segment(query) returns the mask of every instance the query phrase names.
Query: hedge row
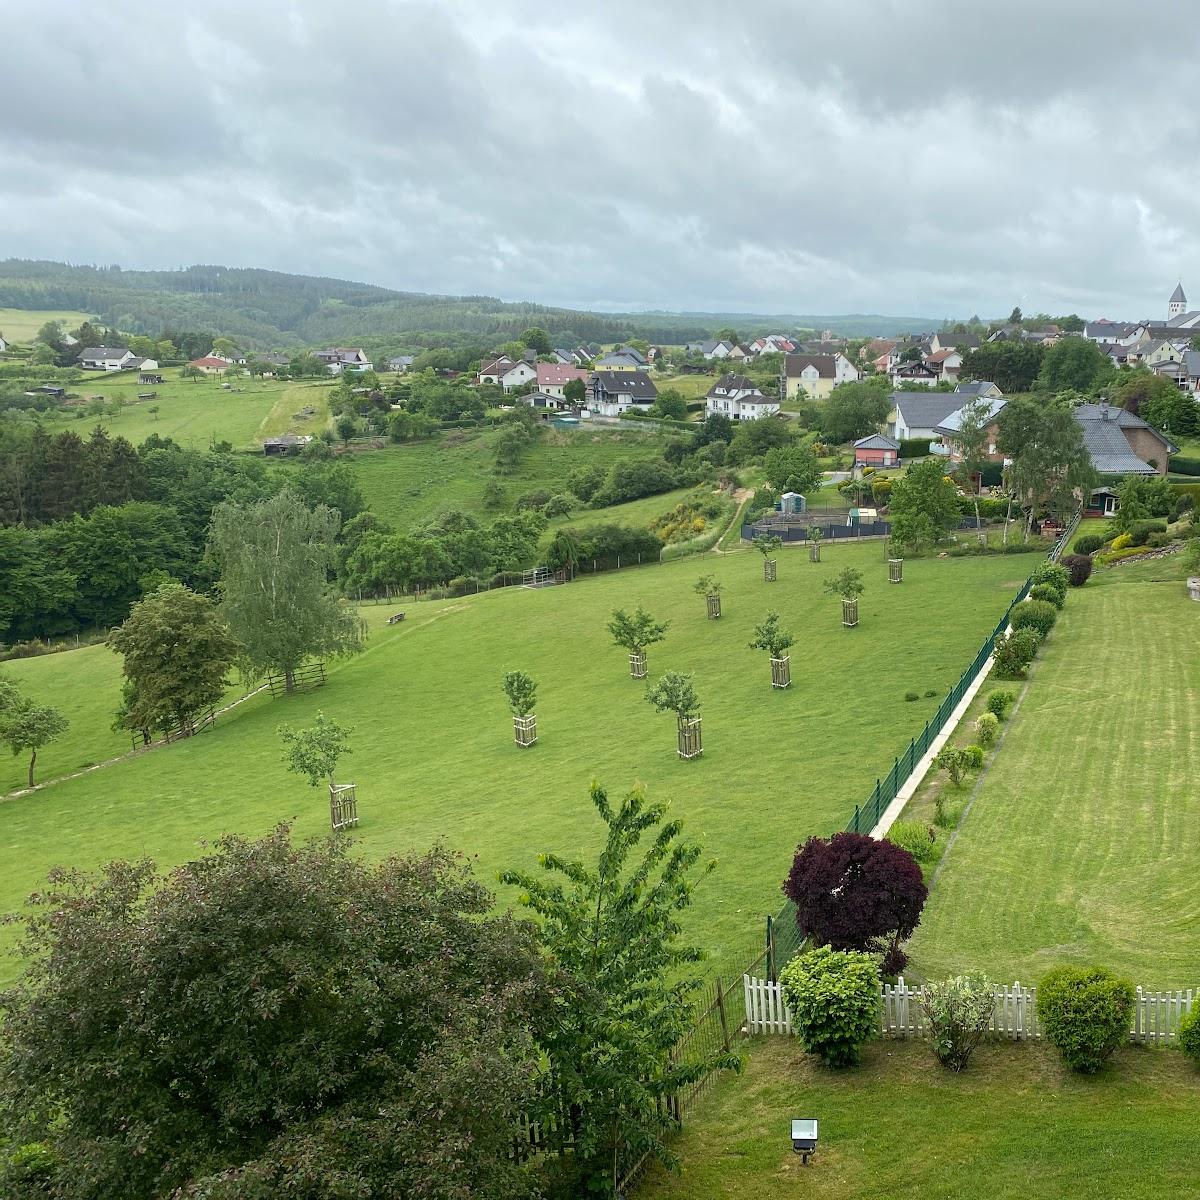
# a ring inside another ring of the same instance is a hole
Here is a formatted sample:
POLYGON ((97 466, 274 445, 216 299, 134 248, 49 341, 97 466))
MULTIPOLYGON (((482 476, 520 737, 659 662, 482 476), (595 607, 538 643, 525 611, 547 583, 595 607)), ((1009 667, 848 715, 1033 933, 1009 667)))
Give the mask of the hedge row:
POLYGON ((1168 459, 1168 467, 1171 472, 1193 476, 1200 476, 1200 458, 1181 456, 1173 456, 1168 459))

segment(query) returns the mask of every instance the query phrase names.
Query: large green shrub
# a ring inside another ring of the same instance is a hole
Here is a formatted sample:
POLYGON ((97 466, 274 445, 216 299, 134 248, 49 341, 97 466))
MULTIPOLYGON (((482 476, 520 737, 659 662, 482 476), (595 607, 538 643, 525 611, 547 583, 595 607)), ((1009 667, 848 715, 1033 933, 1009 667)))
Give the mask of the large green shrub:
POLYGON ((937 835, 935 827, 916 821, 896 821, 885 835, 889 841, 909 852, 918 863, 925 863, 932 861, 935 856, 937 835))
POLYGON ((1003 679, 1021 679, 1025 677, 1026 670, 1036 655, 1041 639, 1037 629, 1030 627, 1015 630, 1010 636, 997 641, 993 654, 997 677, 1003 679))
POLYGON ((1073 1070, 1093 1074, 1129 1036, 1135 994, 1132 984, 1102 967, 1063 966, 1049 972, 1038 986, 1037 1013, 1043 1032, 1073 1070))
POLYGON ((1043 600, 1031 600, 1014 608, 1010 623, 1014 631, 1030 628, 1036 630, 1042 640, 1049 634, 1057 618, 1058 610, 1054 605, 1043 600))
POLYGON ((1008 709, 1015 703, 1015 693, 1006 689, 1001 689, 989 694, 987 702, 988 712, 994 715, 1001 721, 1006 718, 1008 709))
POLYGON ((1078 588, 1085 585, 1093 570, 1093 560, 1089 555, 1082 553, 1063 556, 1062 562, 1064 566, 1068 571, 1070 578, 1070 586, 1078 588))
POLYGON ((921 1001, 923 1010, 930 1027, 934 1053, 942 1064, 957 1072, 965 1068, 972 1052, 987 1030, 995 1005, 994 985, 978 972, 924 985, 921 1001))
POLYGON ((1134 523, 1128 530, 1131 540, 1131 544, 1135 546, 1145 546, 1153 534, 1166 532, 1168 522, 1161 520, 1145 520, 1134 523))
POLYGON ((1029 593, 1030 598, 1035 601, 1040 601, 1052 604, 1056 609, 1061 610, 1065 603, 1065 595, 1057 591, 1053 586, 1043 583, 1033 585, 1029 593))
POLYGON ((1064 595, 1069 584, 1069 574, 1066 569, 1059 564, 1047 561, 1040 564, 1030 575, 1031 586, 1038 584, 1048 584, 1064 595))
POLYGON ((1180 1024, 1178 1037, 1180 1049, 1200 1066, 1200 1003, 1195 1003, 1190 1012, 1183 1019, 1180 1024))
POLYGON ((779 974, 783 997, 791 1012, 792 1026, 807 1052, 818 1055, 828 1066, 838 1068, 858 1063, 862 1045, 874 1035, 879 1025, 879 975, 874 956, 862 951, 839 951, 823 945, 795 957, 779 974))
POLYGON ((1089 555, 1093 553, 1106 543, 1106 538, 1101 534, 1086 534, 1076 539, 1073 549, 1074 554, 1081 555, 1089 555))

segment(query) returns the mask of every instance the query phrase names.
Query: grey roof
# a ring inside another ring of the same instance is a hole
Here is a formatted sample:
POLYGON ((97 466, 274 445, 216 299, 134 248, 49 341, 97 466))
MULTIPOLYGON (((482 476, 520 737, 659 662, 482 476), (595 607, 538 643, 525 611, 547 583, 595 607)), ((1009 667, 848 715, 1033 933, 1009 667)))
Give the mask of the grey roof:
POLYGON ((88 347, 79 351, 77 358, 84 359, 119 358, 129 353, 128 348, 119 346, 113 347, 103 346, 99 347, 88 347))
POLYGON ((1186 297, 1184 293, 1180 281, 1176 287, 1170 298, 1169 303, 1182 303, 1186 305, 1186 297))
POLYGON ((998 386, 990 381, 978 380, 960 383, 956 386, 954 395, 969 395, 978 396, 983 394, 991 388, 995 387, 999 390, 998 386))
MULTIPOLYGON (((961 426, 964 405, 949 414, 935 426, 935 432, 952 435, 958 432, 961 426)), ((976 397, 984 400, 988 405, 988 418, 994 420, 1008 403, 1005 399, 990 397, 976 397)))
POLYGON ((800 377, 804 369, 810 366, 815 367, 820 378, 836 378, 835 354, 786 354, 784 361, 784 375, 791 378, 800 377))
MULTIPOLYGON (((1086 403, 1077 406, 1073 411, 1074 416, 1084 429, 1086 441, 1090 427, 1102 427, 1106 430, 1142 429, 1147 430, 1162 440, 1169 453, 1178 453, 1178 448, 1140 417, 1124 409, 1100 404, 1086 403)), ((1104 473, 1121 473, 1118 469, 1101 466, 1096 462, 1097 469, 1104 473)), ((1125 452, 1133 454, 1123 434, 1119 434, 1125 452)))
POLYGON ((892 404, 903 416, 905 425, 911 428, 933 428, 952 412, 960 407, 962 401, 952 393, 892 392, 890 398, 892 404))
POLYGON ((1103 337, 1106 341, 1114 336, 1123 337, 1131 333, 1136 326, 1125 322, 1114 322, 1106 319, 1102 319, 1094 322, 1088 322, 1085 326, 1085 336, 1094 340, 1103 337))
POLYGON ((900 447, 899 442, 885 435, 879 434, 873 434, 854 442, 854 448, 859 449, 880 449, 898 451, 900 447))
POLYGON ((630 355, 622 351, 615 351, 607 354, 597 360, 597 365, 618 365, 640 367, 644 363, 640 363, 630 355))
POLYGON ((754 382, 744 375, 733 373, 728 373, 719 378, 707 394, 711 396, 717 394, 718 389, 723 389, 722 394, 739 391, 750 392, 759 392, 760 390, 754 382))
POLYGON ((1186 373, 1189 378, 1193 378, 1200 377, 1200 351, 1188 350, 1183 354, 1183 363, 1186 373))
POLYGON ((648 375, 639 371, 604 371, 593 374, 588 383, 594 399, 616 398, 622 395, 629 395, 634 402, 652 402, 657 396, 657 387, 648 375))
POLYGON ((1155 474, 1155 469, 1135 455, 1116 420, 1096 420, 1080 421, 1084 442, 1095 469, 1102 474, 1126 475, 1133 474, 1155 474))

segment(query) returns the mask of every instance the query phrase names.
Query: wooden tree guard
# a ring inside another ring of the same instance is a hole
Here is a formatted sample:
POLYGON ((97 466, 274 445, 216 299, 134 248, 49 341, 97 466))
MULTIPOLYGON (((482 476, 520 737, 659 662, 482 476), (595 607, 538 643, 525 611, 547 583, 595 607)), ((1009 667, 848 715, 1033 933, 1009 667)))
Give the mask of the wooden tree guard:
POLYGON ((888 562, 889 576, 889 582, 894 583, 898 583, 902 582, 903 566, 903 559, 889 558, 888 562))
POLYGON ((810 562, 817 563, 821 562, 821 544, 818 542, 810 542, 809 547, 809 558, 810 562))
POLYGON ((331 826, 335 832, 356 826, 358 822, 356 795, 356 788, 354 784, 329 784, 331 826))
POLYGON ((680 718, 678 722, 678 754, 681 759, 691 759, 701 756, 703 751, 702 744, 701 718, 686 719, 680 718))
POLYGON ((516 744, 521 747, 530 747, 537 743, 536 715, 530 714, 523 716, 514 716, 514 739, 516 744))
POLYGON ((845 627, 855 627, 858 623, 858 599, 842 599, 842 607, 843 615, 842 622, 845 627))
POLYGON ((781 659, 771 658, 772 687, 777 688, 785 688, 790 687, 791 680, 790 669, 790 656, 786 655, 781 659))
POLYGON ((777 575, 777 560, 773 559, 764 559, 763 568, 764 581, 776 581, 777 575))
POLYGON ((986 531, 979 531, 977 534, 977 539, 979 544, 985 548, 988 544, 988 535, 986 531))
POLYGON ((719 619, 721 616, 721 598, 719 594, 709 594, 706 598, 708 619, 719 619))
POLYGON ((631 652, 629 656, 630 669, 631 677, 638 679, 645 678, 647 673, 647 662, 645 652, 631 652))

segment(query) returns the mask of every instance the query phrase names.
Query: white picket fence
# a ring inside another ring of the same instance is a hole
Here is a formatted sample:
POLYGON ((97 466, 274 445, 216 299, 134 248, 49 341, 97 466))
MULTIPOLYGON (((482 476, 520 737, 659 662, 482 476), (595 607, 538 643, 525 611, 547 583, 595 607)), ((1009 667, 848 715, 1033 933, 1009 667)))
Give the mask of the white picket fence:
MULTIPOLYGON (((1184 991, 1152 992, 1137 987, 1130 1040, 1141 1043, 1168 1045, 1176 1041, 1180 1023, 1199 997, 1195 988, 1184 991)), ((1022 986, 1019 981, 1011 985, 996 986, 996 1004, 988 1030, 996 1037, 1013 1040, 1035 1039, 1041 1036, 1036 1009, 1036 988, 1022 986)), ((889 1037, 918 1038, 929 1036, 929 1029, 921 1004, 921 988, 909 986, 901 976, 895 985, 882 984, 880 995, 880 1035, 889 1037)), ((778 984, 744 975, 745 1031, 751 1034, 791 1034, 791 1018, 778 984)))

